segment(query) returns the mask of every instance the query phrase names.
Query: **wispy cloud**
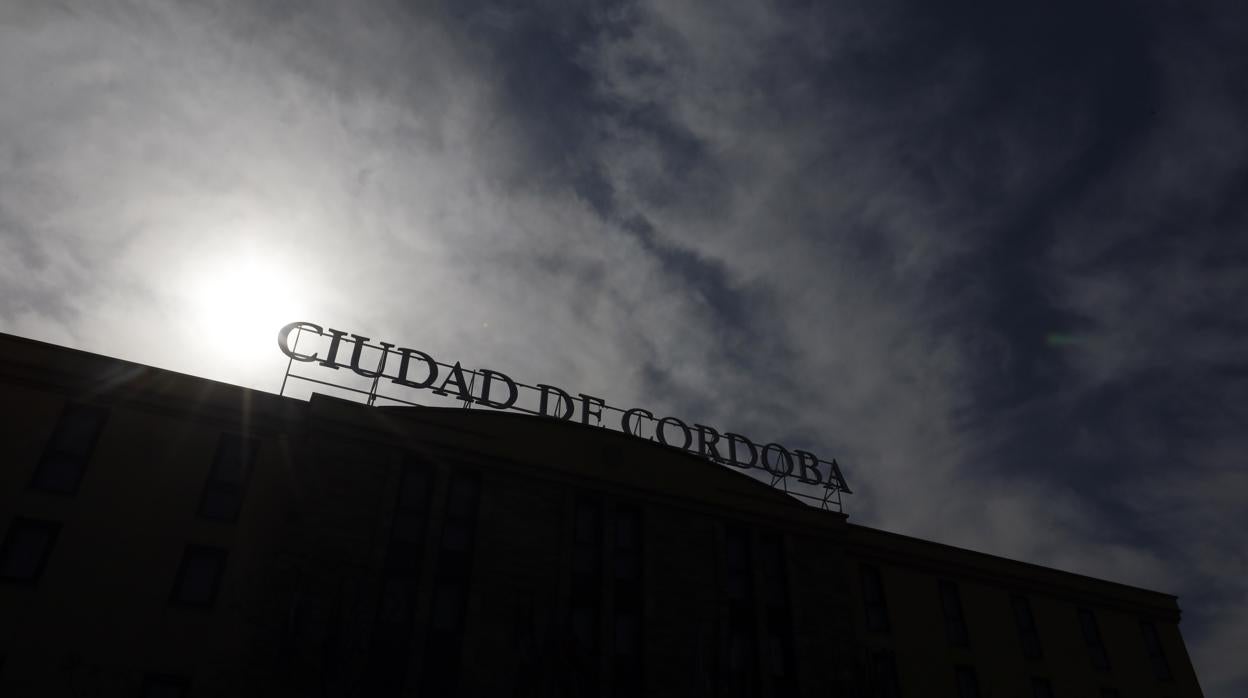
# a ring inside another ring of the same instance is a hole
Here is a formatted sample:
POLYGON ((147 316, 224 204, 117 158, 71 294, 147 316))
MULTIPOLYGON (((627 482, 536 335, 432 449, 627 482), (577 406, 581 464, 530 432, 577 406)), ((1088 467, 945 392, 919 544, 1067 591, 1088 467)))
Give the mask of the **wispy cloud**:
MULTIPOLYGON (((1244 219, 1242 52, 1234 43, 1237 12, 1213 18, 1166 9, 1117 14, 1059 2, 1032 13, 987 9, 972 14, 910 2, 774 5, 746 0, 712 3, 495 4, 162 2, 97 1, 88 5, 12 2, 0 9, 0 319, 3 330, 268 389, 277 387, 281 359, 223 363, 195 309, 198 280, 249 255, 281 261, 290 313, 481 365, 813 449, 841 460, 856 490, 850 514, 872 525, 1184 594, 1187 634, 1210 695, 1232 695, 1248 678, 1229 666, 1246 587, 1232 535, 1248 510, 1240 483, 1246 341, 1244 219)), ((238 340, 268 348, 275 330, 238 340)))

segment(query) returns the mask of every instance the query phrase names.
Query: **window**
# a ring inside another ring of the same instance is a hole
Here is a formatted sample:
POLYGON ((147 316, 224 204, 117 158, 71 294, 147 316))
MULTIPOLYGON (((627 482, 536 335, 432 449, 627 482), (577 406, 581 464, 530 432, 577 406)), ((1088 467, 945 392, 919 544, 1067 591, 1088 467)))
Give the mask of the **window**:
POLYGON ((635 505, 619 504, 614 507, 612 525, 614 529, 612 552, 613 583, 612 588, 613 694, 620 698, 627 696, 641 696, 643 684, 642 675, 642 525, 640 512, 635 505))
POLYGON ((572 670, 571 680, 577 693, 589 694, 598 691, 600 630, 602 598, 604 507, 602 501, 596 497, 583 495, 577 497, 574 506, 571 585, 570 589, 571 639, 574 654, 578 659, 572 670))
POLYGON ((1053 698, 1053 693, 1050 681, 1047 678, 1035 677, 1031 679, 1032 698, 1053 698))
POLYGON ((1102 687, 1100 690, 1100 698, 1120 698, 1120 695, 1117 689, 1110 687, 1102 687))
POLYGON ((966 648, 969 644, 969 638, 958 587, 953 581, 941 580, 938 585, 945 622, 946 636, 951 645, 966 648))
POLYGON ((242 507, 243 496, 260 442, 255 439, 235 434, 222 434, 219 439, 209 477, 202 494, 198 513, 204 518, 228 522, 236 521, 242 507))
POLYGON ((38 520, 18 517, 14 519, 10 525, 0 549, 0 580, 20 584, 33 585, 38 581, 44 569, 60 531, 61 524, 57 522, 38 520))
POLYGON ((731 524, 725 529, 724 572, 722 579, 721 598, 726 618, 727 641, 725 663, 725 683, 729 696, 747 696, 759 694, 757 663, 756 611, 753 580, 753 569, 750 541, 750 530, 743 525, 731 524))
POLYGON ((767 653, 767 667, 773 687, 772 694, 778 696, 798 695, 795 661, 795 652, 788 584, 786 552, 782 535, 777 533, 766 533, 760 536, 761 580, 760 590, 765 606, 767 653))
POLYGON ((425 651, 422 695, 452 695, 456 693, 460 674, 463 637, 480 493, 480 478, 474 472, 453 472, 449 484, 436 566, 434 571, 432 605, 425 651))
POLYGON ((963 665, 959 665, 955 667, 955 671, 957 694, 959 698, 979 698, 979 687, 976 673, 974 667, 963 665))
POLYGON ((568 647, 572 657, 567 679, 570 692, 575 695, 601 695, 602 669, 607 669, 607 695, 620 697, 644 695, 643 553, 645 536, 642 510, 634 504, 623 502, 609 504, 597 495, 580 493, 575 499, 573 512, 568 647))
POLYGON ((1042 657, 1042 653, 1038 631, 1029 601, 1026 597, 1019 595, 1014 595, 1011 600, 1016 624, 1024 657, 1028 659, 1038 659, 1042 657))
POLYGON ((361 693, 374 696, 399 695, 407 672, 411 640, 414 630, 414 607, 425 548, 435 471, 430 463, 410 455, 405 459, 401 468, 382 575, 382 591, 376 623, 373 627, 368 668, 361 693))
POLYGON ((879 632, 889 632, 890 626, 884 592, 880 573, 877 567, 864 564, 861 569, 861 576, 865 609, 868 630, 879 632))
POLYGON ((142 698, 183 698, 189 694, 190 681, 183 677, 155 674, 148 674, 144 680, 141 693, 142 698))
POLYGON ((1141 626, 1144 638, 1146 649, 1150 659, 1155 677, 1160 680, 1170 680, 1172 676, 1156 627, 1152 622, 1142 621, 1141 626))
POLYGON ((1109 671, 1109 662, 1106 650, 1102 642, 1098 624, 1095 616, 1091 610, 1082 607, 1078 612, 1082 633, 1090 654, 1090 658, 1093 668, 1098 671, 1109 671))
POLYGON ((892 650, 879 649, 871 651, 870 658, 870 678, 874 688, 868 693, 874 698, 901 698, 895 655, 892 650))
POLYGON ((227 555, 225 549, 198 545, 187 545, 177 576, 171 600, 172 604, 176 605, 208 608, 214 605, 224 571, 227 555))
POLYGON ((420 564, 428 526, 429 508, 433 486, 433 468, 424 462, 410 457, 402 467, 386 553, 385 567, 395 575, 409 575, 415 572, 420 564))
POLYGON ((43 453, 31 484, 33 488, 53 493, 71 494, 77 491, 87 464, 93 451, 107 414, 106 408, 79 404, 70 404, 64 410, 43 453))

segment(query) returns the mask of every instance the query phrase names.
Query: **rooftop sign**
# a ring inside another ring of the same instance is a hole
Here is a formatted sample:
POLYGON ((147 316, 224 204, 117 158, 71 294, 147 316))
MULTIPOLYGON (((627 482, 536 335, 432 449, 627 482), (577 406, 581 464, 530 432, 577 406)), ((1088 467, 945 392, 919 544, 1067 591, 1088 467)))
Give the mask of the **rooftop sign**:
POLYGON ((306 322, 292 322, 279 330, 278 348, 290 359, 286 376, 368 395, 368 405, 379 399, 412 406, 419 403, 380 391, 384 379, 387 387, 400 392, 418 390, 457 400, 467 407, 475 405, 604 427, 708 458, 714 462, 744 470, 761 469, 770 475, 772 485, 781 487, 793 495, 821 502, 824 508, 840 505, 840 493, 852 493, 836 461, 822 460, 809 451, 788 448, 775 442, 761 444, 744 436, 700 424, 691 424, 673 416, 657 416, 645 408, 623 409, 607 405, 603 399, 582 393, 572 394, 559 387, 545 384, 526 385, 492 369, 466 369, 458 361, 448 365, 417 349, 398 347, 388 342, 370 343, 370 338, 306 322), (296 361, 336 371, 343 367, 372 383, 368 391, 291 372, 296 361), (299 344, 306 334, 315 338, 315 348, 299 344), (805 486, 789 491, 790 478, 805 486), (822 490, 822 497, 809 493, 822 490))

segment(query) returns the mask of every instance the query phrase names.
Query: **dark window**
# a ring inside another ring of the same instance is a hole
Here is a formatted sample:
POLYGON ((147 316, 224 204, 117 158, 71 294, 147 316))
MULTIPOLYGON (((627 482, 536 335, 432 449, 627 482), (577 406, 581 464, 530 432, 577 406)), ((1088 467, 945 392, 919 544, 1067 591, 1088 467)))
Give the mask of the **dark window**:
POLYGON ((1050 681, 1046 678, 1035 677, 1031 679, 1032 698, 1053 698, 1053 693, 1050 681))
POLYGON ((870 677, 872 688, 869 694, 874 698, 900 698, 900 689, 894 651, 881 649, 872 651, 870 655, 870 677))
POLYGON ((613 625, 613 694, 618 697, 642 695, 642 641, 642 525, 640 511, 635 505, 619 504, 615 506, 612 523, 614 530, 612 551, 613 583, 612 587, 613 625))
POLYGON ((727 630, 724 685, 728 696, 750 696, 759 694, 757 663, 758 659, 755 617, 756 611, 753 581, 753 569, 749 529, 740 525, 729 525, 725 532, 725 568, 722 583, 721 598, 725 609, 727 630))
POLYGON ((141 698, 182 698, 189 694, 190 683, 188 679, 182 677, 154 674, 148 674, 144 680, 141 693, 141 698))
POLYGON ((938 585, 945 622, 946 635, 949 642, 954 646, 965 647, 969 645, 969 638, 958 587, 953 581, 941 580, 938 585))
POLYGON ((69 494, 76 492, 107 415, 107 408, 70 403, 64 410, 43 453, 31 484, 33 488, 51 492, 69 494))
POLYGON ((614 503, 609 507, 597 495, 581 494, 575 499, 573 517, 569 621, 570 669, 566 680, 573 695, 600 695, 601 670, 609 666, 608 694, 619 697, 644 695, 643 557, 644 528, 641 508, 629 503, 614 503))
POLYGON ((258 440, 235 434, 222 434, 219 439, 209 477, 202 494, 198 513, 204 518, 229 522, 236 521, 242 507, 243 497, 259 445, 258 440))
POLYGON ((1117 689, 1110 687, 1102 687, 1100 690, 1100 698, 1120 698, 1120 695, 1117 689))
POLYGON ((959 665, 955 667, 955 671, 957 694, 959 698, 979 698, 979 688, 977 676, 974 668, 966 665, 959 665))
POLYGON ((1152 622, 1142 621, 1141 626, 1147 651, 1150 659, 1155 677, 1160 680, 1170 680, 1172 676, 1156 627, 1152 622))
POLYGON ((598 691, 600 630, 603 582, 603 562, 604 510, 602 501, 596 497, 581 494, 575 501, 574 509, 570 613, 570 628, 574 659, 570 678, 577 693, 590 694, 598 691))
POLYGON ((1089 651, 1091 663, 1094 669, 1098 671, 1107 671, 1109 667, 1109 662, 1106 650, 1102 641, 1096 617, 1091 610, 1082 608, 1078 612, 1082 634, 1089 651))
POLYGON ((226 564, 227 553, 224 549, 198 545, 187 545, 174 586, 171 602, 176 605, 199 607, 211 607, 215 603, 226 564))
POLYGON ((6 534, 0 552, 0 580, 21 584, 34 585, 43 572, 61 528, 61 523, 19 517, 12 521, 6 534))
POLYGON ((761 580, 761 596, 765 604, 767 655, 766 659, 773 688, 773 696, 797 695, 794 642, 787 573, 787 563, 783 537, 776 533, 767 533, 760 536, 761 580))
POLYGON ((868 630, 879 632, 886 632, 890 631, 890 626, 883 586, 879 569, 875 566, 865 565, 861 569, 861 575, 866 616, 868 630))
POLYGON ((433 481, 433 468, 422 461, 410 458, 402 468, 387 548, 385 566, 392 576, 410 576, 418 569, 425 546, 433 481))
POLYGON ((365 674, 363 690, 364 695, 383 696, 399 695, 407 671, 411 640, 414 630, 414 609, 426 539, 434 479, 434 468, 422 459, 407 457, 401 469, 398 490, 395 496, 395 507, 386 549, 381 596, 369 654, 369 669, 365 674))
POLYGON ((1038 631, 1029 601, 1026 597, 1019 595, 1013 595, 1012 601, 1013 612, 1021 644, 1024 657, 1028 659, 1041 659, 1042 653, 1038 631))
POLYGON ((446 505, 433 583, 432 605, 425 651, 422 695, 441 696, 455 695, 460 677, 463 637, 480 494, 480 478, 475 472, 452 473, 448 487, 446 505))

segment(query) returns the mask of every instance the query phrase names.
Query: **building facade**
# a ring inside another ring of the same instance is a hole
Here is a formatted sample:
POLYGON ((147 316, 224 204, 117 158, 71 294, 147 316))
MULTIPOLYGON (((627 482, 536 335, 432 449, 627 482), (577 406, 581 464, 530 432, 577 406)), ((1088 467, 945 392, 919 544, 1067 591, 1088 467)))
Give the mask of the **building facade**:
POLYGON ((0 696, 778 696, 1123 697, 1188 698, 1202 695, 1179 630, 1175 597, 861 527, 706 459, 608 430, 558 420, 482 410, 374 407, 330 397, 295 400, 0 334, 0 436, 5 446, 0 478, 0 696))

